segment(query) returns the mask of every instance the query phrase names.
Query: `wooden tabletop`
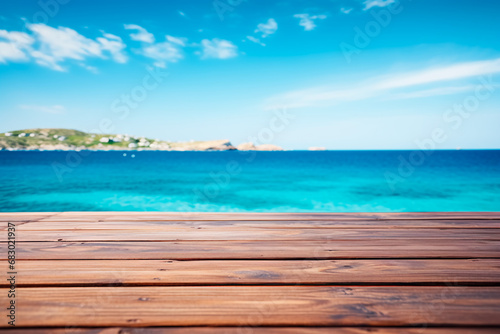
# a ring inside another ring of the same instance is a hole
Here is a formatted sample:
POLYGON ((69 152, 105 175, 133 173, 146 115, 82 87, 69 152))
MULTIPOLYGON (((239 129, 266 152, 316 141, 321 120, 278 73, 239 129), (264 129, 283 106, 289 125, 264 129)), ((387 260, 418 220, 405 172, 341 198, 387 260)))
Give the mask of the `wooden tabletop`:
POLYGON ((0 213, 0 252, 3 278, 0 282, 1 328, 9 328, 14 333, 158 333, 177 334, 234 333, 277 334, 304 333, 308 334, 411 333, 445 334, 500 333, 500 213, 490 212, 476 213, 186 213, 106 212, 65 212, 61 213, 0 213), (15 328, 9 325, 8 309, 15 300, 15 328), (15 277, 15 297, 11 295, 13 287, 8 279, 15 277))

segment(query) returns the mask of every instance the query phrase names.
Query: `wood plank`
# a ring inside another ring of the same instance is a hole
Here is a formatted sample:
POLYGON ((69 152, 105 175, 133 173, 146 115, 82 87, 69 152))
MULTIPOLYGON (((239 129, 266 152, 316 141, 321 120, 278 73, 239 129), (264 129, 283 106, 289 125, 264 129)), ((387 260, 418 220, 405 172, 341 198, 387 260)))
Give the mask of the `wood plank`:
POLYGON ((28 329, 9 329, 9 333, 16 334, 48 334, 52 333, 57 334, 156 334, 300 334, 325 334, 329 333, 336 334, 438 334, 498 334, 500 328, 482 328, 478 327, 466 328, 431 328, 423 326, 413 328, 361 327, 360 328, 350 327, 318 327, 314 328, 306 327, 149 327, 145 328, 123 327, 93 328, 52 328, 36 329, 32 328, 28 329))
MULTIPOLYGON (((80 222, 76 221, 68 222, 41 221, 27 222, 20 224, 16 224, 18 231, 44 231, 87 230, 97 229, 102 230, 114 230, 118 229, 125 230, 160 231, 169 230, 179 228, 188 228, 192 229, 197 228, 205 229, 214 228, 229 228, 266 229, 302 229, 306 228, 323 229, 402 229, 409 228, 413 229, 422 228, 426 229, 433 228, 471 228, 475 229, 482 228, 500 228, 500 220, 366 220, 298 221, 232 221, 226 220, 224 221, 142 221, 138 222, 126 221, 102 221, 80 222)), ((7 222, 0 222, 0 229, 7 229, 7 222)))
MULTIPOLYGON (((131 260, 61 260, 17 261, 16 268, 19 275, 18 286, 109 285, 187 285, 302 284, 414 284, 418 283, 433 284, 500 284, 500 259, 469 259, 465 260, 346 260, 314 261, 308 260, 286 261, 239 261, 235 260, 217 261, 131 260)), ((0 282, 1 287, 8 287, 8 282, 0 282)))
MULTIPOLYGON (((78 259, 167 259, 178 260, 223 259, 306 259, 343 259, 364 258, 368 259, 387 258, 500 258, 500 245, 498 241, 478 240, 469 239, 461 240, 418 239, 412 240, 399 239, 385 240, 374 239, 369 241, 363 240, 335 241, 228 241, 224 242, 216 241, 150 242, 16 242, 16 255, 18 260, 65 259, 71 260, 78 259)), ((7 259, 7 243, 0 243, 0 259, 7 259)))
POLYGON ((0 212, 0 222, 18 222, 37 221, 45 218, 49 219, 58 215, 60 213, 50 212, 38 212, 40 213, 34 212, 0 212))
MULTIPOLYGON (((251 212, 245 213, 224 213, 190 212, 64 212, 48 219, 52 221, 95 221, 104 220, 115 221, 119 220, 124 221, 156 221, 183 220, 292 220, 358 220, 363 219, 370 220, 393 219, 496 219, 500 219, 500 212, 420 212, 374 213, 255 213, 251 212)), ((1 218, 3 214, 0 214, 0 220, 6 220, 1 218)))
MULTIPOLYGON (((369 241, 375 239, 404 239, 413 240, 417 239, 458 240, 463 239, 486 240, 500 240, 500 229, 372 229, 368 230, 364 229, 277 229, 219 228, 215 227, 205 228, 173 228, 169 230, 146 231, 138 230, 122 230, 118 226, 111 230, 103 230, 99 229, 89 230, 37 231, 24 231, 16 233, 16 241, 20 242, 27 241, 133 241, 144 241, 217 240, 221 241, 280 240, 362 240, 369 241)), ((0 241, 7 241, 8 235, 5 233, 0 235, 0 241)))
MULTIPOLYGON (((213 326, 399 326, 422 324, 430 326, 500 326, 500 287, 389 287, 259 286, 212 286, 208 287, 69 287, 47 288, 18 288, 16 322, 18 326, 213 326)), ((5 305, 7 301, 7 289, 0 289, 0 304, 5 305)), ((0 326, 7 326, 4 321, 0 326)))

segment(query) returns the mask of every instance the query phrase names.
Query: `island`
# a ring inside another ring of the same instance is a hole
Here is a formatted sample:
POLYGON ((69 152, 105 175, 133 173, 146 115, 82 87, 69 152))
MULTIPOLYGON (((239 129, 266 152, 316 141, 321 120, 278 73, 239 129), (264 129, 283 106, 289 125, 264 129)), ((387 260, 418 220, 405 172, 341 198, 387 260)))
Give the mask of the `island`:
POLYGON ((65 151, 96 150, 100 151, 117 150, 145 150, 168 151, 220 151, 243 150, 268 151, 283 151, 281 147, 269 144, 255 145, 251 143, 247 143, 237 147, 233 146, 229 140, 193 141, 183 142, 167 141, 140 136, 134 136, 123 134, 104 134, 88 133, 81 131, 69 129, 27 129, 12 131, 0 134, 0 150, 27 150, 50 151, 60 150, 65 151))

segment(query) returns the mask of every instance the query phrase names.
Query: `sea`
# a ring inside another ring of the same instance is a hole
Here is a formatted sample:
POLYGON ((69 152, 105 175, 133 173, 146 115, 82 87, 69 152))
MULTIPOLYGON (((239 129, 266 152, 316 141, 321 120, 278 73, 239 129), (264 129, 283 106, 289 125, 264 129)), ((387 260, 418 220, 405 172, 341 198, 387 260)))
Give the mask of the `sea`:
POLYGON ((437 151, 304 151, 258 152, 229 151, 217 152, 131 151, 0 151, 0 212, 66 211, 163 211, 196 212, 418 212, 441 211, 500 211, 500 150, 437 151))

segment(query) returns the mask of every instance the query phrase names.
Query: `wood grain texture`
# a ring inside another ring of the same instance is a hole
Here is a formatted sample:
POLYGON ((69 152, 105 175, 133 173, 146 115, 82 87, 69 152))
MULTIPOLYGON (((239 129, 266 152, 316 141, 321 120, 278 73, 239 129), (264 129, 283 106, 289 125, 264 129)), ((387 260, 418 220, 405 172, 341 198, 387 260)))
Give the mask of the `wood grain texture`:
MULTIPOLYGON (((81 222, 77 221, 44 221, 22 222, 17 224, 18 230, 23 231, 56 231, 79 230, 114 230, 118 229, 125 230, 160 231, 165 231, 173 229, 188 229, 199 228, 206 229, 210 228, 271 229, 365 229, 436 229, 456 228, 465 229, 500 229, 500 220, 466 220, 462 219, 450 220, 429 220, 329 220, 309 221, 305 220, 273 221, 246 221, 242 220, 204 221, 90 221, 81 222)), ((0 229, 7 229, 7 222, 0 222, 0 229)))
MULTIPOLYGON (((477 284, 500 284, 500 259, 471 259, 469 260, 341 260, 319 261, 304 260, 292 261, 261 261, 257 260, 235 261, 211 261, 137 260, 62 260, 18 261, 16 270, 20 273, 18 286, 111 285, 238 285, 299 284, 303 285, 320 284, 438 284, 450 285, 477 284)), ((7 282, 0 282, 0 286, 7 287, 7 282)))
MULTIPOLYGON (((500 326, 500 287, 479 288, 474 287, 362 287, 252 286, 248 287, 212 286, 208 287, 92 287, 17 288, 17 322, 18 326, 173 326, 349 326, 398 326, 424 324, 431 326, 462 325, 500 326)), ((0 289, 0 303, 6 305, 6 289, 0 289)))
MULTIPOLYGON (((412 240, 401 239, 385 240, 372 239, 374 240, 325 241, 195 241, 171 242, 16 242, 16 254, 18 260, 65 259, 69 260, 106 259, 161 259, 184 260, 231 259, 258 259, 262 260, 295 259, 349 259, 364 258, 368 259, 387 258, 500 258, 500 243, 496 241, 467 239, 463 240, 416 239, 412 240)), ((0 243, 0 259, 7 260, 7 243, 0 243)))
MULTIPOLYGON (((347 240, 364 240, 368 242, 374 239, 388 240, 393 239, 399 239, 414 240, 418 239, 441 240, 460 240, 464 239, 481 240, 495 240, 500 241, 500 229, 372 229, 368 230, 364 229, 260 229, 211 227, 207 228, 173 228, 165 230, 150 231, 132 230, 122 230, 117 227, 112 230, 92 229, 69 230, 57 231, 18 231, 16 239, 18 242, 31 241, 150 241, 187 241, 191 240, 208 241, 252 241, 256 240, 260 241, 273 240, 277 241, 318 240, 338 241, 347 240)), ((6 241, 9 236, 5 233, 0 236, 0 241, 6 241)))
POLYGON ((7 212, 0 212, 0 221, 3 222, 20 222, 37 221, 42 219, 45 218, 49 219, 49 218, 60 214, 61 213, 47 212, 43 212, 38 213, 34 212, 25 212, 19 213, 11 212, 13 213, 7 212))
POLYGON ((45 218, 28 219, 28 220, 73 221, 146 221, 198 220, 298 220, 358 220, 365 219, 370 220, 393 219, 500 219, 500 212, 426 212, 408 213, 404 212, 396 213, 217 213, 195 212, 75 212, 47 213, 44 212, 40 213, 0 213, 0 221, 27 221, 26 217, 44 216, 45 218))
POLYGON ((26 329, 9 329, 9 333, 18 334, 82 334, 330 334, 328 333, 337 334, 499 334, 500 328, 481 328, 477 327, 471 328, 431 328, 423 326, 417 326, 413 328, 362 327, 358 328, 350 327, 319 327, 314 328, 302 327, 242 327, 153 327, 143 328, 119 327, 97 328, 75 328, 71 327, 63 328, 37 329, 32 328, 26 329))
MULTIPOLYGON (((497 333, 500 329, 500 213, 250 213, 228 213, 69 212, 65 213, 0 213, 0 261, 7 267, 7 222, 16 222, 17 285, 16 298, 18 328, 12 333, 168 333, 172 334, 243 333, 259 334, 322 333, 358 334, 365 333, 419 333, 442 334, 497 333)), ((0 280, 0 306, 7 303, 7 285, 0 280)))

